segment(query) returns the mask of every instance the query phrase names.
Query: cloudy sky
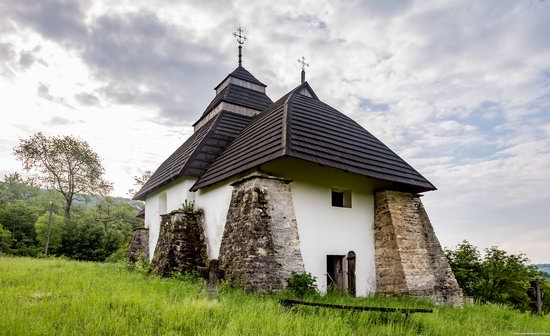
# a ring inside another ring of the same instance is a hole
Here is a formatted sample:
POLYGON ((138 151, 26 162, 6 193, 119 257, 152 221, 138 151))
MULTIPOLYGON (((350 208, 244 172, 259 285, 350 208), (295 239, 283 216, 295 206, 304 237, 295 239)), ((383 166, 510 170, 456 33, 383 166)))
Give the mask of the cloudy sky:
POLYGON ((525 252, 533 262, 550 262, 550 0, 371 1, 152 1, 0 0, 0 175, 22 169, 11 153, 18 140, 39 131, 49 134, 71 134, 88 141, 103 159, 107 178, 114 183, 114 195, 125 196, 132 183, 132 176, 155 168, 192 133, 191 125, 215 95, 213 89, 236 65, 236 44, 231 33, 241 24, 249 37, 244 49, 244 66, 268 86, 268 94, 274 101, 299 83, 300 69, 296 59, 304 55, 311 66, 307 70, 307 78, 320 99, 352 117, 408 161, 438 187, 438 191, 426 193, 424 201, 442 245, 451 247, 465 238, 481 247, 496 245, 511 252, 525 252))

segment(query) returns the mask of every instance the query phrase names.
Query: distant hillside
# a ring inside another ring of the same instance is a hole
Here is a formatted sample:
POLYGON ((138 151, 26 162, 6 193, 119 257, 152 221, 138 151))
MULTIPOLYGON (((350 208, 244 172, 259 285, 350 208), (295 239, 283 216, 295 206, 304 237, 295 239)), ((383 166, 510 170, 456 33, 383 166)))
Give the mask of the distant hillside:
POLYGON ((540 269, 543 273, 543 274, 546 278, 550 279, 550 264, 535 264, 536 267, 540 269))

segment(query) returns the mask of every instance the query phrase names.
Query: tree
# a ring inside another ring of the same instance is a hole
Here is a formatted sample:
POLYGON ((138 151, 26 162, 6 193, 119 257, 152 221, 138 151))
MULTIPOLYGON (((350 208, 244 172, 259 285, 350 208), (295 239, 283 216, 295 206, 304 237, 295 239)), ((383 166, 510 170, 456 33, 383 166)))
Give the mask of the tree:
POLYGON ((43 187, 54 190, 61 194, 65 202, 64 213, 66 222, 70 224, 72 203, 78 194, 107 194, 111 189, 111 185, 103 179, 104 169, 100 161, 99 155, 83 140, 69 136, 56 136, 48 137, 39 132, 27 139, 20 139, 20 144, 14 150, 14 154, 22 163, 26 171, 37 173, 37 179, 43 187))
POLYGON ((37 220, 40 209, 29 205, 22 201, 17 200, 13 202, 0 207, 0 222, 5 228, 11 232, 13 239, 12 246, 11 246, 13 254, 22 255, 33 256, 37 254, 38 250, 36 247, 36 234, 34 228, 34 224, 37 220))
MULTIPOLYGON (((529 310, 529 299, 527 291, 533 278, 542 278, 541 272, 533 265, 527 265, 528 260, 523 254, 513 255, 494 247, 489 248, 484 250, 485 256, 481 259, 478 249, 467 241, 463 241, 455 250, 447 250, 446 255, 457 280, 465 295, 472 296, 479 301, 507 304, 523 310, 529 310)), ((541 283, 544 288, 550 287, 549 282, 543 279, 541 283)))
POLYGON ((150 178, 152 176, 152 172, 148 170, 141 175, 139 176, 134 176, 134 184, 132 188, 128 190, 128 195, 130 195, 130 197, 134 197, 137 193, 150 178))
POLYGON ((39 189, 33 179, 24 179, 19 173, 15 172, 5 176, 3 182, 0 183, 0 205, 10 203, 16 200, 23 200, 29 203, 38 195, 39 189))
POLYGON ((455 250, 446 250, 445 252, 450 265, 455 275, 456 280, 466 296, 476 296, 476 291, 478 286, 480 273, 482 264, 480 254, 476 247, 469 243, 469 242, 465 240, 459 244, 455 250))
POLYGON ((0 224, 0 254, 11 251, 12 240, 13 240, 11 232, 3 227, 4 226, 0 224))
POLYGON ((479 286, 479 296, 485 301, 503 303, 507 303, 524 310, 528 309, 529 301, 527 294, 527 290, 530 286, 529 281, 533 278, 539 275, 539 271, 533 266, 527 266, 528 259, 523 254, 515 255, 507 254, 506 252, 495 247, 485 249, 485 256, 481 273, 481 280, 479 286))

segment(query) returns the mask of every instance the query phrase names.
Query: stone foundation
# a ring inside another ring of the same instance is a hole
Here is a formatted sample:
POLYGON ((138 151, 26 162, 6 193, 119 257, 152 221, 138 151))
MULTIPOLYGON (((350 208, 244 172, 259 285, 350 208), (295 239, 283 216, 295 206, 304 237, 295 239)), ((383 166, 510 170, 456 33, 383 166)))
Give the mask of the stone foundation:
POLYGON ((220 249, 220 260, 228 278, 234 283, 250 291, 268 292, 284 288, 291 272, 304 273, 304 266, 300 250, 298 232, 289 181, 275 177, 254 173, 234 183, 234 187, 220 249))
POLYGON ((169 276, 174 272, 180 272, 185 273, 197 271, 197 267, 204 266, 207 258, 206 246, 203 227, 203 215, 202 211, 190 212, 174 211, 165 215, 161 215, 161 220, 159 237, 152 261, 153 273, 163 276, 169 276))
POLYGON ((425 297, 429 297, 437 303, 444 304, 462 305, 462 292, 449 265, 418 194, 390 191, 382 191, 375 194, 375 257, 377 273, 377 293, 389 295, 407 295, 425 297))
POLYGON ((149 228, 138 228, 133 231, 133 235, 127 254, 127 259, 130 263, 134 263, 138 260, 140 256, 143 256, 149 260, 148 246, 149 234, 149 228))

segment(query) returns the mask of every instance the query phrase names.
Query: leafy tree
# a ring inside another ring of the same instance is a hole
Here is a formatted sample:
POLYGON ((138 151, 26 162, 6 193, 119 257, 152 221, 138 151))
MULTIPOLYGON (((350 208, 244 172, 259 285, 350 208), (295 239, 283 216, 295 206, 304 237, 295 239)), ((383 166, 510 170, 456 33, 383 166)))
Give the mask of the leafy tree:
POLYGON ((62 238, 62 242, 61 253, 70 258, 79 260, 98 261, 102 261, 113 252, 105 250, 106 234, 102 225, 97 223, 93 217, 84 212, 75 212, 72 224, 67 226, 62 238))
POLYGON ((33 179, 23 179, 19 173, 15 172, 16 173, 9 174, 5 176, 3 182, 0 183, 0 205, 10 203, 16 200, 23 200, 29 203, 37 196, 40 190, 33 179))
POLYGON ((529 301, 527 294, 527 290, 530 286, 529 281, 540 273, 535 267, 527 265, 528 260, 523 254, 515 255, 511 255, 495 247, 484 250, 486 253, 483 264, 479 289, 479 296, 485 301, 504 303, 510 304, 521 309, 527 309, 529 301))
POLYGON ((22 201, 18 200, 0 207, 0 221, 4 226, 4 227, 11 232, 13 239, 11 248, 13 253, 17 255, 26 255, 33 256, 37 254, 38 250, 36 244, 36 234, 34 228, 34 224, 37 220, 40 209, 29 205, 22 201))
POLYGON ((0 254, 3 253, 9 253, 11 249, 12 242, 13 240, 11 232, 3 227, 4 226, 0 224, 0 254))
POLYGON ((480 254, 476 247, 471 244, 467 241, 464 241, 459 244, 455 250, 446 250, 446 255, 448 260, 455 275, 456 280, 466 296, 477 296, 476 290, 477 291, 481 273, 482 263, 480 254))
MULTIPOLYGON (((542 278, 541 272, 534 265, 528 265, 528 260, 523 254, 513 255, 493 247, 484 250, 485 254, 482 260, 476 247, 464 240, 455 250, 447 250, 446 255, 457 280, 466 295, 472 296, 482 302, 490 302, 507 304, 523 310, 528 310, 530 301, 526 291, 530 286, 530 280, 534 278, 541 278, 543 288, 550 288, 550 284, 542 278)), ((545 300, 550 301, 547 297, 545 300)))
POLYGON ((39 132, 27 139, 20 139, 20 144, 14 150, 15 155, 23 164, 25 170, 37 173, 37 180, 46 188, 55 190, 61 194, 65 202, 64 214, 66 222, 70 224, 71 214, 71 208, 76 195, 83 194, 107 193, 111 189, 111 185, 103 179, 104 170, 97 153, 92 150, 88 143, 80 139, 69 136, 56 136, 48 137, 39 132))
MULTIPOLYGON (((52 219, 50 237, 48 248, 49 254, 58 254, 60 250, 62 242, 62 238, 65 228, 65 224, 64 217, 55 213, 52 213, 52 219)), ((49 215, 48 213, 43 213, 37 220, 34 225, 37 239, 40 248, 44 248, 46 239, 48 225, 49 215)))

